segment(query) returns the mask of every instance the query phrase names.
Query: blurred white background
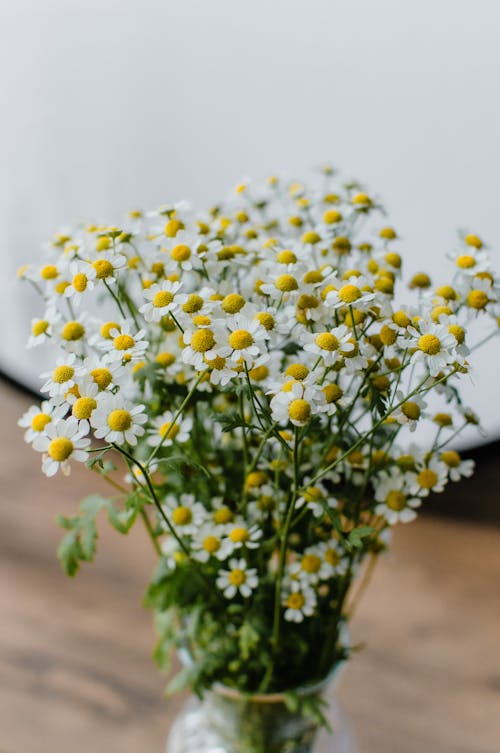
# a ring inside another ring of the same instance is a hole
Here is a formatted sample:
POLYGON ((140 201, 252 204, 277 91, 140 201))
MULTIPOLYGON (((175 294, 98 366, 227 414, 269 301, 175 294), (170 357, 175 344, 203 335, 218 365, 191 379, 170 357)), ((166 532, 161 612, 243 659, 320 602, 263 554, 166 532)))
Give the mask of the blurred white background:
MULTIPOLYGON (((37 259, 41 245, 54 231, 81 219, 117 223, 127 210, 187 198, 197 206, 214 203, 244 176, 259 178, 281 171, 299 178, 328 160, 381 196, 400 235, 408 273, 429 267, 438 282, 446 276, 445 253, 455 245, 457 228, 469 228, 500 249, 498 217, 500 150, 500 3, 496 0, 421 0, 417 3, 389 0, 345 2, 334 0, 255 0, 251 3, 224 0, 0 0, 0 260, 0 369, 36 387, 43 362, 40 351, 24 351, 31 316, 39 309, 33 293, 14 279, 19 264, 37 259)), ((467 400, 478 410, 492 439, 500 435, 500 412, 496 409, 496 372, 500 367, 500 354, 494 344, 478 359, 475 380, 465 385, 467 400)))

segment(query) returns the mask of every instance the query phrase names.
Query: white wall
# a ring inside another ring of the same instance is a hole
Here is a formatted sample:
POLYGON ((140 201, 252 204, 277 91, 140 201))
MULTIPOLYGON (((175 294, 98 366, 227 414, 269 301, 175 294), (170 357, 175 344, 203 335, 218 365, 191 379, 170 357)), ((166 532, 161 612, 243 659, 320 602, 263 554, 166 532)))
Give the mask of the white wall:
MULTIPOLYGON (((281 170, 299 176, 328 159, 384 197, 394 225, 403 237, 408 268, 431 267, 439 276, 445 253, 454 243, 456 227, 470 227, 500 249, 499 203, 500 133, 500 3, 496 0, 419 0, 344 0, 252 0, 0 0, 0 318, 0 368, 36 384, 41 365, 23 346, 36 299, 13 280, 18 265, 37 256, 41 242, 65 223, 81 219, 116 221, 129 207, 148 207, 185 197, 200 205, 213 202, 244 175, 262 177, 281 170)), ((475 384, 468 387, 468 399, 478 407, 492 436, 500 435, 494 374, 500 367, 500 354, 491 349, 481 359, 475 384)))

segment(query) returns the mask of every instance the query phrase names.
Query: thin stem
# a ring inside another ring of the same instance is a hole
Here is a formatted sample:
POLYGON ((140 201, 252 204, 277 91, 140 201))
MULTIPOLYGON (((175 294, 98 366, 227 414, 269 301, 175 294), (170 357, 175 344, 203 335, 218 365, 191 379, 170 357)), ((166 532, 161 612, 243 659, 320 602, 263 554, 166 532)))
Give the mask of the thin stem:
POLYGON ((146 462, 147 467, 151 462, 168 437, 171 431, 175 425, 178 418, 179 418, 201 381, 209 371, 207 368, 205 371, 201 372, 193 386, 184 399, 174 416, 167 430, 163 435, 158 445, 153 449, 146 462))

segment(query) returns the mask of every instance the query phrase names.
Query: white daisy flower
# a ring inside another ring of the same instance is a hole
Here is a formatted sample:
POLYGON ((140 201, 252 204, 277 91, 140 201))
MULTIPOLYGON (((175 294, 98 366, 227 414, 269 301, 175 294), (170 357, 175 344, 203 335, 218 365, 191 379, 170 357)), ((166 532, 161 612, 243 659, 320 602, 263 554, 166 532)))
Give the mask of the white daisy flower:
POLYGON ((221 570, 217 578, 216 584, 226 598, 233 599, 238 593, 245 598, 249 597, 258 584, 257 570, 253 568, 248 569, 245 559, 236 559, 234 558, 229 561, 230 570, 221 570))
POLYGON ((186 493, 182 493, 179 497, 172 495, 167 496, 162 506, 166 515, 179 535, 193 535, 207 519, 207 512, 205 508, 201 503, 197 501, 194 495, 186 493))
POLYGON ((245 547, 249 549, 254 549, 259 547, 263 533, 258 525, 247 526, 244 520, 237 519, 227 526, 226 533, 231 553, 238 549, 245 547))
POLYGON ((66 400, 71 407, 71 415, 78 420, 80 430, 86 434, 90 431, 90 425, 89 421, 93 412, 97 408, 99 397, 99 388, 97 384, 91 376, 87 375, 78 381, 76 395, 72 392, 67 395, 66 400))
POLYGON ((325 297, 325 305, 332 309, 349 306, 354 306, 358 309, 363 309, 370 305, 375 297, 375 293, 369 287, 368 282, 365 278, 351 277, 336 288, 328 291, 325 297))
POLYGON ((379 502, 375 509, 376 514, 384 517, 391 526, 399 522, 410 522, 416 518, 416 514, 415 509, 421 505, 421 499, 415 496, 416 492, 408 488, 407 482, 410 476, 397 471, 390 473, 383 470, 374 481, 375 495, 375 500, 379 502))
POLYGON ((78 382, 88 376, 93 380, 98 387, 99 392, 109 391, 118 385, 123 386, 123 377, 128 373, 125 367, 119 361, 111 362, 107 362, 96 354, 92 354, 85 359, 80 367, 76 370, 76 374, 78 382))
POLYGON ((32 405, 17 422, 18 426, 22 427, 27 429, 23 437, 27 443, 31 443, 38 437, 45 432, 47 425, 52 422, 56 422, 64 417, 67 412, 67 406, 63 404, 57 404, 51 401, 43 401, 40 406, 36 405, 32 405))
POLYGON ((67 354, 58 358, 56 362, 56 366, 54 370, 50 372, 45 372, 40 375, 41 378, 47 380, 40 389, 43 392, 48 392, 51 397, 62 396, 75 385, 75 376, 76 372, 75 359, 75 354, 67 354))
POLYGON ((123 363, 127 363, 141 360, 144 356, 149 344, 147 340, 143 340, 147 332, 143 329, 135 332, 136 327, 132 320, 125 320, 118 328, 110 330, 110 338, 103 341, 99 344, 100 348, 105 351, 105 362, 111 362, 118 361, 123 363))
POLYGON ((85 462, 89 456, 86 449, 90 444, 90 438, 84 436, 84 433, 80 431, 77 420, 73 418, 65 420, 58 420, 47 424, 44 433, 37 437, 33 443, 34 449, 44 453, 42 461, 42 470, 49 477, 55 475, 60 468, 64 475, 69 475, 70 471, 69 461, 73 459, 80 462, 85 462))
POLYGON ((304 617, 309 617, 313 615, 316 607, 317 601, 316 595, 313 589, 296 581, 292 580, 285 586, 282 603, 285 608, 284 617, 286 621, 299 623, 303 621, 304 617))
POLYGON ((422 497, 428 496, 430 492, 442 492, 447 482, 448 473, 448 469, 445 463, 433 457, 427 464, 417 468, 417 472, 408 474, 408 486, 410 494, 417 494, 422 497))
POLYGON ((267 330, 262 325, 258 319, 249 319, 243 315, 238 314, 225 321, 229 331, 226 342, 228 343, 219 349, 219 354, 224 357, 229 357, 232 364, 240 364, 242 360, 252 364, 261 354, 264 346, 264 342, 268 337, 267 330))
POLYGON ((69 271, 70 284, 65 288, 64 297, 71 298, 74 303, 79 304, 84 294, 94 289, 96 274, 96 270, 90 262, 80 261, 74 261, 70 264, 69 271))
MULTIPOLYGON (((450 333, 445 325, 441 324, 427 323, 423 322, 419 324, 419 330, 410 326, 407 331, 414 338, 415 342, 416 350, 413 356, 414 360, 423 363, 433 377, 448 366, 455 363, 459 358, 456 351, 456 341, 454 336, 450 333)), ((408 347, 408 341, 405 339, 402 343, 402 347, 408 347)))
POLYGON ((331 366, 341 357, 342 353, 348 353, 356 347, 351 341, 351 333, 345 325, 341 325, 332 329, 317 333, 311 333, 304 331, 303 336, 304 346, 304 350, 322 358, 323 362, 326 366, 331 366))
POLYGON ((323 578, 327 579, 337 575, 344 575, 347 571, 349 564, 349 559, 345 556, 339 544, 334 538, 327 542, 323 542, 318 545, 318 550, 321 554, 323 561, 321 572, 323 578))
MULTIPOLYGON (((416 428, 421 417, 425 416, 424 412, 428 404, 418 395, 413 395, 410 400, 406 400, 400 407, 391 414, 391 418, 398 422, 399 424, 408 426, 412 433, 416 428)), ((403 401, 405 396, 400 390, 396 394, 396 403, 403 401)))
POLYGON ((91 261, 91 265, 94 271, 95 277, 95 281, 103 281, 106 285, 115 284, 117 277, 117 273, 126 266, 127 260, 125 256, 121 254, 107 251, 103 252, 100 252, 95 260, 91 261))
POLYGON ((463 460, 457 451, 449 450, 441 453, 440 460, 448 467, 449 478, 453 481, 458 481, 463 477, 468 478, 473 475, 475 463, 472 459, 463 460))
POLYGON ((307 548, 303 553, 299 555, 298 559, 289 566, 289 575, 292 580, 298 580, 306 586, 311 586, 317 584, 325 575, 328 570, 327 564, 323 559, 321 550, 316 546, 312 546, 307 548))
POLYGON ((144 296, 149 302, 140 307, 139 311, 141 312, 147 322, 159 322, 162 317, 169 313, 176 314, 180 308, 188 299, 188 295, 177 292, 182 288, 182 282, 172 282, 167 279, 158 284, 154 284, 148 289, 144 290, 144 296))
POLYGON ((194 532, 194 536, 192 544, 193 552, 193 558, 201 562, 208 562, 212 556, 221 561, 225 560, 231 553, 231 546, 228 546, 228 540, 224 536, 224 531, 223 526, 218 526, 211 523, 205 523, 194 532))
POLYGON ((96 409, 94 409, 90 417, 90 423, 94 430, 95 437, 111 443, 123 444, 127 443, 133 446, 137 445, 137 437, 142 436, 145 432, 143 424, 147 422, 147 417, 144 404, 136 405, 120 396, 122 394, 103 393, 99 401, 96 409))
POLYGON ((272 398, 270 404, 273 420, 277 422, 281 425, 286 425, 290 422, 296 426, 303 426, 307 424, 312 416, 315 412, 314 393, 312 389, 304 386, 303 382, 291 380, 282 387, 281 391, 272 398))
POLYGON ((338 506, 338 500, 331 495, 321 481, 314 484, 310 484, 310 479, 306 477, 303 482, 303 490, 296 503, 296 509, 300 509, 302 506, 306 505, 315 518, 321 518, 325 516, 325 508, 335 510, 338 506))
POLYGON ((57 313, 52 312, 52 316, 47 316, 43 319, 35 318, 31 320, 31 333, 27 343, 27 348, 32 348, 45 343, 53 336, 53 328, 60 317, 57 313))
POLYGON ((166 447, 171 446, 174 442, 179 443, 183 443, 189 440, 191 431, 193 426, 193 419, 190 417, 179 417, 175 423, 172 423, 174 418, 174 413, 170 411, 166 411, 162 415, 157 417, 153 422, 153 426, 149 433, 147 441, 150 446, 155 447, 159 445, 166 447))
POLYGON ((220 355, 219 351, 224 335, 220 327, 211 323, 210 325, 204 326, 200 326, 194 329, 186 329, 183 335, 183 339, 185 346, 182 352, 182 358, 183 362, 191 365, 198 371, 202 371, 207 368, 206 359, 210 361, 215 359, 220 355))

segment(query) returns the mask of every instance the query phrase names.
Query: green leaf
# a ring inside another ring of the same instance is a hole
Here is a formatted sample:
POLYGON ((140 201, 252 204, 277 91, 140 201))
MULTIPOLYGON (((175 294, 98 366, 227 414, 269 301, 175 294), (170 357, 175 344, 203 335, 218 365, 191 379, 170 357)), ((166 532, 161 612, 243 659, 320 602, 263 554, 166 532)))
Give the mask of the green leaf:
POLYGON ((74 577, 78 571, 81 558, 81 550, 77 533, 74 531, 64 536, 57 550, 57 555, 60 561, 64 571, 69 577, 74 577))
POLYGON ((300 697, 294 692, 290 691, 283 694, 286 707, 290 712, 294 713, 298 711, 300 704, 300 697))
POLYGON ((350 544, 353 548, 359 549, 363 547, 363 539, 370 535, 375 530, 370 526, 364 526, 355 528, 349 533, 348 540, 350 544))

